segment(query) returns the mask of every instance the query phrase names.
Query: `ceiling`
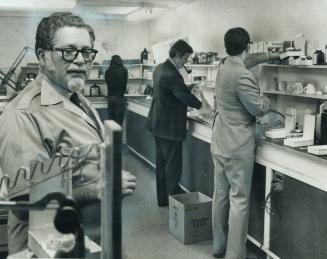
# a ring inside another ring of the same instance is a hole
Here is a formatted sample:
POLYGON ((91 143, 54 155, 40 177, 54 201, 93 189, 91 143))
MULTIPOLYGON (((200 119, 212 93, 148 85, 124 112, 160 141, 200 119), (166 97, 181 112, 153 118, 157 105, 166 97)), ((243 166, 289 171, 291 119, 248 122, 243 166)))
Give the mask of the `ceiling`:
POLYGON ((100 15, 108 16, 107 18, 122 20, 132 21, 137 20, 143 20, 155 17, 159 13, 169 8, 175 8, 179 6, 188 3, 194 0, 129 0, 77 0, 76 8, 80 10, 86 10, 91 11, 100 15))
POLYGON ((181 5, 194 1, 195 0, 27 0, 22 1, 20 0, 0 0, 0 15, 4 15, 6 16, 15 14, 18 15, 22 15, 32 13, 66 10, 72 11, 83 15, 84 16, 91 16, 109 20, 132 21, 136 21, 150 19, 155 17, 163 11, 171 8, 175 8, 181 5))
POLYGON ((77 0, 77 5, 92 6, 113 7, 175 7, 181 4, 183 4, 191 1, 189 0, 77 0))

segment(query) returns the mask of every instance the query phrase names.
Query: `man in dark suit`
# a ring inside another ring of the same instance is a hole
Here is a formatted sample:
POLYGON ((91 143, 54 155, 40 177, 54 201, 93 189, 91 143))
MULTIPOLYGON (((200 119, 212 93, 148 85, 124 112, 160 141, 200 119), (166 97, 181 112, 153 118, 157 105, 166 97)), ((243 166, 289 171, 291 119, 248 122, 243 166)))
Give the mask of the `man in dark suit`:
POLYGON ((153 75, 154 85, 153 102, 148 116, 147 127, 154 134, 156 145, 156 174, 157 196, 158 206, 168 206, 168 195, 177 194, 183 192, 178 184, 180 180, 182 169, 182 142, 186 136, 187 110, 187 106, 193 107, 199 109, 203 105, 191 92, 191 91, 185 84, 182 76, 179 71, 187 61, 189 57, 193 52, 192 48, 189 44, 182 40, 178 40, 170 49, 169 54, 169 59, 157 66, 153 75))

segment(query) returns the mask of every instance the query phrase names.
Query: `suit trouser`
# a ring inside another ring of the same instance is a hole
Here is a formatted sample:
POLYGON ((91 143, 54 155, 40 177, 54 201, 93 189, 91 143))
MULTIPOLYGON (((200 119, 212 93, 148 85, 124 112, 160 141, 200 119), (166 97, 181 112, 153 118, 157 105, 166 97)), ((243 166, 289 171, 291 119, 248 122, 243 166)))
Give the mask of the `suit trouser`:
POLYGON ((181 189, 178 184, 180 180, 182 171, 182 141, 176 141, 155 137, 156 145, 156 175, 157 197, 158 205, 168 205, 168 195, 176 194, 181 193, 181 189))
POLYGON ((250 192, 253 172, 254 158, 244 159, 231 159, 218 156, 213 154, 213 159, 215 167, 214 178, 214 191, 212 211, 213 223, 213 252, 218 254, 226 252, 225 259, 244 259, 246 255, 246 248, 245 246, 247 237, 249 210, 250 192))

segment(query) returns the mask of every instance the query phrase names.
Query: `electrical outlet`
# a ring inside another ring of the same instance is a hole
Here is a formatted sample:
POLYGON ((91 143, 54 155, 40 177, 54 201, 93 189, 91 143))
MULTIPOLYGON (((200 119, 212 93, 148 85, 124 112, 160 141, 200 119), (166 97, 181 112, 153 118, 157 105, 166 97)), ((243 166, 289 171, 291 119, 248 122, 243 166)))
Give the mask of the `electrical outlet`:
POLYGON ((283 185, 285 176, 283 174, 276 172, 274 172, 272 182, 272 190, 276 192, 281 192, 283 189, 283 185))

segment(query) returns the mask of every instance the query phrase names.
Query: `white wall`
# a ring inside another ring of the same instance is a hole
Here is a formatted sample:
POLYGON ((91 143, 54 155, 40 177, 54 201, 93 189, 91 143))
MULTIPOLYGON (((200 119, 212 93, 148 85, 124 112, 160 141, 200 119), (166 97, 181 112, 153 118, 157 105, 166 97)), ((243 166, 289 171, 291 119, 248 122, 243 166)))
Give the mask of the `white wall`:
POLYGON ((327 0, 321 0, 302 1, 296 0, 245 0, 197 0, 175 10, 167 12, 155 20, 149 22, 150 33, 149 38, 151 44, 177 37, 187 35, 191 44, 196 51, 216 51, 222 56, 226 55, 223 45, 223 38, 225 33, 229 28, 236 27, 243 27, 249 31, 252 41, 271 40, 290 40, 298 33, 303 32, 307 38, 314 40, 319 38, 322 46, 327 45, 327 34, 326 27, 327 17, 326 13, 327 7, 327 0))
MULTIPOLYGON (((189 42, 196 52, 207 51, 217 51, 220 57, 226 56, 223 40, 224 35, 229 28, 236 27, 242 27, 248 30, 252 41, 281 40, 292 40, 294 36, 300 33, 304 33, 305 37, 315 44, 317 48, 323 48, 327 43, 327 32, 325 24, 327 23, 327 0, 321 0, 301 1, 297 0, 198 0, 190 3, 175 10, 168 11, 156 19, 149 22, 149 40, 151 45, 170 39, 184 36, 188 36, 189 42)), ((278 102, 273 104, 274 108, 283 112, 285 107, 291 105, 297 108, 301 114, 308 109, 314 111, 317 103, 316 100, 278 98, 278 102)), ((212 102, 211 93, 206 93, 207 98, 212 102)), ((299 116, 299 124, 301 127, 303 118, 299 116)))
POLYGON ((112 55, 116 54, 120 55, 124 59, 140 59, 140 54, 145 47, 148 47, 148 31, 147 24, 143 23, 130 24, 125 22, 96 20, 88 20, 86 19, 89 23, 95 30, 96 36, 95 48, 99 50, 99 55, 97 58, 97 60, 101 61, 105 59, 109 59, 112 55))
MULTIPOLYGON (((18 55, 22 50, 25 46, 34 47, 35 41, 35 35, 37 24, 41 18, 35 17, 27 17, 29 16, 22 17, 18 17, 0 16, 0 29, 1 33, 0 50, 0 69, 4 69, 9 67, 14 61, 18 55)), ((30 61, 32 62, 36 60, 34 53, 27 53, 23 61, 24 62, 30 61)))
MULTIPOLYGON (((301 31, 310 39, 320 39, 322 47, 327 43, 327 34, 325 30, 327 1, 323 0, 300 1, 296 0, 248 0, 244 1, 236 0, 197 0, 179 8, 166 11, 155 20, 134 24, 96 19, 85 18, 95 29, 97 39, 94 46, 100 51, 96 61, 109 58, 113 54, 119 53, 125 58, 138 58, 143 48, 162 41, 187 35, 191 44, 196 51, 217 51, 221 56, 225 55, 223 44, 223 36, 230 27, 241 26, 247 29, 252 37, 252 41, 269 40, 289 40, 301 31)), ((22 17, 0 17, 0 30, 2 34, 0 45, 0 68, 9 66, 24 46, 34 46, 34 40, 36 27, 41 18, 34 15, 30 17, 26 16, 22 17)))
MULTIPOLYGON (((110 59, 111 55, 116 54, 120 54, 125 59, 130 59, 139 58, 140 54, 144 47, 148 47, 148 32, 146 23, 129 24, 125 22, 100 20, 100 19, 85 18, 86 22, 90 24, 94 28, 96 36, 95 48, 99 50, 98 56, 97 56, 95 61, 101 63, 103 59, 110 59)), ((20 51, 26 46, 34 47, 36 30, 38 24, 42 17, 34 15, 30 16, 0 16, 0 29, 1 33, 0 50, 0 69, 8 68, 14 61, 20 51)), ((26 55, 22 63, 33 62, 37 61, 33 52, 26 55)))

